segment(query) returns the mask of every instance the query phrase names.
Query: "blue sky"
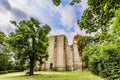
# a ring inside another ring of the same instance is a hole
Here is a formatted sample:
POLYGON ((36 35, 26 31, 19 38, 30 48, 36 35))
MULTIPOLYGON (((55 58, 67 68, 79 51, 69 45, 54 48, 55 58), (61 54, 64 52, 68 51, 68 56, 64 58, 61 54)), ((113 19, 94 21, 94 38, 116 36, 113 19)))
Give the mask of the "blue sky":
POLYGON ((81 17, 83 12, 88 6, 87 4, 87 0, 81 0, 83 1, 79 4, 73 5, 75 6, 70 6, 69 4, 71 0, 62 0, 62 3, 57 8, 54 4, 53 6, 52 0, 0 0, 0 30, 4 31, 7 35, 8 34, 13 31, 14 31, 16 27, 9 23, 10 20, 15 20, 19 22, 20 21, 24 19, 30 19, 28 18, 33 17, 37 19, 38 19, 41 24, 46 24, 50 25, 50 26, 52 30, 49 34, 49 36, 54 35, 58 35, 63 34, 67 36, 70 45, 72 42, 74 35, 78 34, 82 35, 86 35, 84 30, 82 31, 80 31, 78 26, 77 24, 77 20, 82 18, 81 17))

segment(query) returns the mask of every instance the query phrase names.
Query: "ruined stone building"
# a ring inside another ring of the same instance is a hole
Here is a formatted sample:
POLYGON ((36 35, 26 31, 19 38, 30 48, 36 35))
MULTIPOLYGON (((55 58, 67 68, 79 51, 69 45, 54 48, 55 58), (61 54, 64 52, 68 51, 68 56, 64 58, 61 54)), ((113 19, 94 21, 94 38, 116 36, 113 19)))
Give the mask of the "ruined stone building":
POLYGON ((77 44, 74 42, 73 45, 69 46, 71 45, 68 45, 68 41, 66 37, 67 36, 61 35, 57 35, 59 36, 50 36, 49 39, 49 49, 48 47, 49 56, 48 60, 42 65, 41 70, 68 70, 72 71, 75 70, 80 69, 82 64, 79 56, 77 44))

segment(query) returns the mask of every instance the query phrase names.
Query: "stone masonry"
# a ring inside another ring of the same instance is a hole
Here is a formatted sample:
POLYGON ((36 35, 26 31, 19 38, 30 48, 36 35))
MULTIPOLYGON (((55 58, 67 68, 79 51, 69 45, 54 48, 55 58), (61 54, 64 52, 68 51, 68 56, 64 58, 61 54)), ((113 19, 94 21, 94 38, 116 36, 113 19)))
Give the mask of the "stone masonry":
POLYGON ((73 42, 73 45, 69 46, 71 45, 68 45, 68 41, 66 37, 67 36, 61 35, 57 35, 59 36, 50 36, 49 39, 49 49, 48 47, 49 56, 48 60, 42 65, 41 70, 67 70, 71 71, 75 70, 80 69, 82 64, 80 59, 78 49, 77 44, 73 42))

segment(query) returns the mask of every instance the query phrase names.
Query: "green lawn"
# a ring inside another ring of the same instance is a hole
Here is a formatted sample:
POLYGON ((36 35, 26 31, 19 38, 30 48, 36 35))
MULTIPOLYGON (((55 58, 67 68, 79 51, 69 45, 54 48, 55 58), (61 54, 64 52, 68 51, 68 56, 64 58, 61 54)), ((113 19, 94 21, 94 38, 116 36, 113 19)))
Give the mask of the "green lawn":
POLYGON ((92 74, 88 71, 85 71, 83 72, 79 70, 78 71, 68 72, 59 72, 49 71, 45 71, 35 72, 35 75, 33 76, 27 76, 26 77, 25 72, 10 73, 8 74, 0 75, 0 80, 105 80, 101 78, 92 74))

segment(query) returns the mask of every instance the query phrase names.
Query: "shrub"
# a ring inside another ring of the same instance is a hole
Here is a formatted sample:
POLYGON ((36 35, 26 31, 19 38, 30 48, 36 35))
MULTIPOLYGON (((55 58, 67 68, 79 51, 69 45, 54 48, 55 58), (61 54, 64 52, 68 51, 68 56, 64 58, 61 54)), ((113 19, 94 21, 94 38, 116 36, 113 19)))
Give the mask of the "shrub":
POLYGON ((81 57, 83 62, 87 63, 85 64, 88 65, 88 61, 90 60, 88 60, 90 56, 94 54, 95 53, 97 53, 99 49, 98 50, 99 46, 98 48, 99 45, 88 44, 84 49, 84 50, 81 57))
POLYGON ((21 71, 18 70, 8 70, 8 73, 19 72, 21 71))
POLYGON ((82 54, 82 60, 85 61, 88 66, 88 69, 93 73, 100 76, 105 77, 109 80, 111 80, 120 79, 120 47, 119 42, 113 42, 115 43, 111 42, 102 42, 104 43, 90 44, 87 46, 86 47, 83 53, 82 54))
POLYGON ((0 71, 0 74, 4 74, 8 73, 8 71, 0 71))

